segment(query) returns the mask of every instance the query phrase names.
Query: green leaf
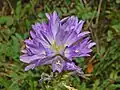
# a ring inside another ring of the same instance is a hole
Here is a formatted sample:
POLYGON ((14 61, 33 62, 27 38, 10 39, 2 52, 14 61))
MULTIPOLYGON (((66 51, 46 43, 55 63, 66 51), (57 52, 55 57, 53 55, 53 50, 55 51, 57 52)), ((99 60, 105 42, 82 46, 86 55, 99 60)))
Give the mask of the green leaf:
POLYGON ((79 90, 89 90, 86 88, 86 84, 84 83, 83 82, 80 86, 79 90))
POLYGON ((99 83, 100 85, 100 80, 98 78, 93 85, 93 90, 99 90, 98 87, 99 83))
POLYGON ((110 78, 116 80, 118 78, 117 73, 116 71, 112 71, 110 75, 110 78))
POLYGON ((27 18, 25 21, 25 25, 28 30, 30 29, 31 24, 29 20, 27 18))
POLYGON ((105 52, 105 47, 101 47, 100 52, 100 53, 102 56, 105 52))
POLYGON ((38 15, 38 17, 43 18, 45 15, 44 14, 40 12, 38 15))
POLYGON ((13 48, 16 53, 20 51, 20 45, 18 40, 15 36, 11 36, 12 40, 12 50, 13 48))
POLYGON ((15 33, 15 35, 20 41, 24 39, 23 38, 19 33, 15 33))
POLYGON ((70 4, 70 0, 66 0, 66 3, 69 4, 70 4))
POLYGON ((2 24, 6 23, 6 18, 7 17, 3 16, 1 17, 0 18, 0 24, 2 24))
POLYGON ((63 8, 65 7, 61 8, 61 10, 65 15, 67 12, 67 8, 63 8))
POLYGON ((15 79, 11 85, 10 85, 8 89, 11 90, 20 90, 20 89, 16 80, 15 79))
POLYGON ((10 81, 9 81, 5 78, 0 78, 0 85, 2 85, 6 88, 9 87, 10 81))
POLYGON ((13 27, 11 29, 11 33, 15 33, 16 29, 17 28, 13 27))
POLYGON ((20 0, 17 2, 17 6, 15 10, 16 16, 18 21, 20 18, 22 8, 21 1, 22 0, 20 0))
POLYGON ((3 16, 1 17, 0 18, 0 24, 6 24, 7 26, 11 26, 13 23, 13 17, 11 16, 3 16))
POLYGON ((113 34, 111 30, 110 29, 107 33, 108 35, 107 40, 108 42, 112 40, 113 38, 113 34))
POLYGON ((112 28, 115 29, 116 32, 120 32, 120 23, 113 25, 112 28))
POLYGON ((120 4, 120 0, 116 0, 116 3, 119 4, 120 4))
POLYGON ((7 23, 6 21, 7 26, 11 26, 13 23, 13 17, 9 16, 7 18, 7 23))
POLYGON ((112 85, 109 85, 107 89, 110 90, 119 90, 120 88, 120 84, 115 84, 117 85, 114 84, 110 84, 112 85))

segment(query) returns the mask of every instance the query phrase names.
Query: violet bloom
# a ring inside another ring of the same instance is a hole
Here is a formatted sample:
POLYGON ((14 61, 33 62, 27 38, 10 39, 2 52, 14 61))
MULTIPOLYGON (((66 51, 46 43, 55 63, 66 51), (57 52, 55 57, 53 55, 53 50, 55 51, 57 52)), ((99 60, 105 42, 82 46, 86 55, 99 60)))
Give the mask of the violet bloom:
POLYGON ((95 45, 95 43, 91 41, 87 35, 89 32, 88 31, 82 32, 81 32, 84 21, 80 20, 80 22, 77 17, 73 16, 64 18, 65 19, 60 20, 60 19, 56 12, 53 12, 53 14, 46 14, 46 15, 48 19, 48 23, 42 22, 44 23, 37 23, 34 25, 32 25, 32 31, 30 31, 31 39, 29 39, 25 40, 26 46, 27 47, 23 50, 21 51, 24 53, 21 57, 20 55, 20 60, 25 63, 30 64, 25 68, 25 72, 26 71, 30 69, 33 69, 38 66, 43 65, 51 64, 53 72, 57 71, 60 72, 68 70, 66 71, 76 71, 81 72, 81 68, 75 65, 74 61, 71 59, 79 57, 90 56, 89 53, 93 51, 92 50, 91 47, 95 45))

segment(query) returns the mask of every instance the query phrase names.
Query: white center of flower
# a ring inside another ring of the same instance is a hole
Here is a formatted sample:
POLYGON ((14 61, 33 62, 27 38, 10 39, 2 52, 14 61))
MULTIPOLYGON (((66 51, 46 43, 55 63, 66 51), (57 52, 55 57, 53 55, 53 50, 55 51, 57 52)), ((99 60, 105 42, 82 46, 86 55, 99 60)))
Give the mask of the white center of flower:
POLYGON ((61 62, 59 60, 55 63, 58 65, 61 65, 61 62))
POLYGON ((56 51, 57 54, 59 54, 62 49, 63 51, 64 47, 65 46, 57 46, 56 42, 54 40, 54 44, 51 45, 51 48, 56 51))
POLYGON ((80 50, 75 50, 76 53, 80 52, 78 51, 80 50))

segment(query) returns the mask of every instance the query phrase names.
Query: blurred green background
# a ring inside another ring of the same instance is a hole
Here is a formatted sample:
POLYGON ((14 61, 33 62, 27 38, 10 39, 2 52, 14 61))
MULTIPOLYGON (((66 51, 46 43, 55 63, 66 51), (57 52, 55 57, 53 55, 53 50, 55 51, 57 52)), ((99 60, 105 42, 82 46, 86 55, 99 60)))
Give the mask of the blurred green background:
POLYGON ((120 90, 120 0, 0 0, 0 90, 120 90), (83 30, 87 30, 91 32, 91 36, 92 40, 96 42, 97 44, 93 49, 93 53, 91 53, 91 57, 81 58, 77 58, 76 61, 79 66, 83 68, 83 70, 87 76, 88 78, 89 79, 84 79, 80 77, 76 76, 71 76, 67 74, 62 74, 52 80, 50 80, 46 81, 41 84, 39 84, 38 80, 40 79, 43 72, 49 75, 51 75, 51 68, 50 70, 48 66, 41 66, 35 69, 36 70, 31 70, 27 72, 24 72, 24 68, 26 65, 21 62, 20 63, 19 56, 21 55, 21 51, 24 47, 24 39, 29 38, 29 32, 31 29, 31 25, 35 23, 35 22, 39 22, 46 21, 45 12, 50 13, 56 10, 59 14, 61 18, 72 15, 78 16, 79 19, 85 20, 85 22, 83 30))

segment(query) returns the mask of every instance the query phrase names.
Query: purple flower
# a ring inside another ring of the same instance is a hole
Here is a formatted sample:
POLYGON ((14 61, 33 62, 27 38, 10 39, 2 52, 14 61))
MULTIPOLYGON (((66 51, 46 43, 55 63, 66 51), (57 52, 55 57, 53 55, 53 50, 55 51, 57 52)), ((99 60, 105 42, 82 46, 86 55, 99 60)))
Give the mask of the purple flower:
POLYGON ((84 21, 80 20, 80 22, 77 17, 73 16, 64 18, 61 21, 56 12, 53 12, 53 14, 46 14, 46 15, 48 19, 48 23, 42 22, 44 23, 37 23, 34 25, 32 25, 32 31, 30 31, 31 39, 29 39, 25 40, 26 46, 27 47, 23 50, 22 51, 24 54, 20 56, 20 60, 25 63, 30 64, 25 68, 25 72, 26 71, 30 69, 33 69, 38 66, 43 65, 51 64, 53 72, 57 71, 60 72, 68 70, 69 71, 80 71, 81 69, 80 67, 76 66, 73 60, 72 59, 74 58, 86 56, 90 56, 89 53, 92 52, 91 46, 92 48, 95 44, 95 43, 91 41, 87 35, 87 34, 91 33, 87 31, 81 32, 84 21))

